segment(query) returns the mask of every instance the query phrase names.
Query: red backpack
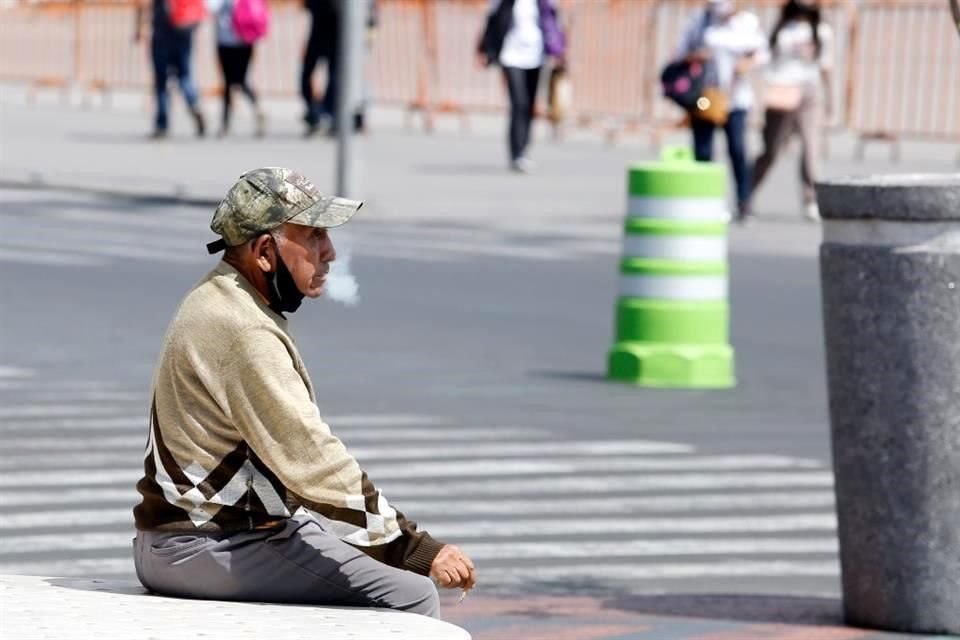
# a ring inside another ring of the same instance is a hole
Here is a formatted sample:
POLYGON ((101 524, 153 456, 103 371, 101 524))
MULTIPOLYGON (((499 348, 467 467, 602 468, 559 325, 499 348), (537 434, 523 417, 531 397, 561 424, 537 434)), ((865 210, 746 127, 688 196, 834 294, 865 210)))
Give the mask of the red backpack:
POLYGON ((206 14, 205 0, 168 0, 168 7, 170 19, 173 26, 177 28, 187 28, 192 27, 201 22, 206 14))
POLYGON ((270 17, 269 5, 266 0, 236 0, 233 10, 232 18, 234 30, 241 40, 248 44, 252 44, 266 35, 269 29, 270 17))

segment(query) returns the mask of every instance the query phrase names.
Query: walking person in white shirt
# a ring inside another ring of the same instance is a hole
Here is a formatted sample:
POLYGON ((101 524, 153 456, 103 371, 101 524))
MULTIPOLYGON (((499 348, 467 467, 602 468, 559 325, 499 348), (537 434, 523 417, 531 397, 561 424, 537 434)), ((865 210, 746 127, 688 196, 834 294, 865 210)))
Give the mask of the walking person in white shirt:
POLYGON ((509 133, 510 166, 515 172, 528 173, 533 169, 527 154, 536 96, 541 70, 548 56, 553 57, 555 66, 564 66, 565 38, 560 27, 555 0, 491 0, 486 26, 478 47, 481 62, 486 65, 498 64, 502 67, 511 105, 509 133))
POLYGON ((832 50, 833 32, 829 25, 821 20, 819 5, 805 0, 787 0, 770 38, 772 60, 765 74, 766 90, 765 124, 763 132, 764 150, 754 164, 754 189, 760 184, 777 157, 787 145, 794 133, 798 133, 802 143, 800 168, 805 216, 812 221, 819 220, 819 211, 815 200, 814 182, 817 176, 817 155, 822 108, 825 103, 828 119, 833 107, 830 79, 833 55, 832 50))
MULTIPOLYGON (((675 59, 691 62, 709 63, 718 89, 729 99, 729 111, 723 128, 727 141, 727 148, 735 179, 738 205, 737 219, 744 222, 750 215, 750 197, 752 184, 745 140, 748 114, 754 103, 753 91, 747 77, 748 71, 765 62, 768 55, 766 38, 760 28, 758 19, 754 14, 738 10, 736 0, 708 0, 707 6, 693 17, 684 31, 675 59)), ((713 154, 713 139, 716 125, 709 120, 693 117, 691 121, 695 156, 698 161, 711 161, 713 154)))

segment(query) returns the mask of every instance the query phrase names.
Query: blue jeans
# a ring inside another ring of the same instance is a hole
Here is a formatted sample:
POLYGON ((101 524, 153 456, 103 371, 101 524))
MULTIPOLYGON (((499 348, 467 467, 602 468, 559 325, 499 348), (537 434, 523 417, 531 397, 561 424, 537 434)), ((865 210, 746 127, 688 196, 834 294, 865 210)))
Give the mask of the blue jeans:
MULTIPOLYGON (((752 188, 751 171, 747 161, 746 144, 745 140, 748 115, 749 111, 741 109, 731 111, 723 128, 727 142, 728 153, 735 178, 738 204, 741 208, 748 206, 752 188)), ((715 125, 704 120, 693 119, 692 124, 695 157, 697 161, 711 161, 713 154, 713 142, 715 125)))
POLYGON ((154 30, 151 49, 155 83, 156 111, 156 130, 165 131, 168 126, 169 98, 167 86, 168 78, 171 72, 175 73, 182 93, 190 109, 195 111, 198 100, 197 91, 191 76, 191 58, 193 29, 174 29, 161 27, 154 30))

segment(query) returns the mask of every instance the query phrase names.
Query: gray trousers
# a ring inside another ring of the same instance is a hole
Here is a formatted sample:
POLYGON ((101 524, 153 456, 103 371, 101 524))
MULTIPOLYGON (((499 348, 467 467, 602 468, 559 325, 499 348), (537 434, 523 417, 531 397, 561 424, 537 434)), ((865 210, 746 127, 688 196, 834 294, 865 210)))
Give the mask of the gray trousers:
POLYGON ((764 151, 756 161, 753 170, 754 189, 760 184, 778 156, 787 146, 792 136, 796 134, 801 138, 800 174, 804 203, 808 204, 816 201, 814 186, 817 174, 821 101, 816 87, 811 87, 806 90, 802 101, 796 109, 789 111, 766 109, 763 131, 764 151))
POLYGON ((427 577, 385 565, 340 540, 323 529, 320 523, 308 515, 297 514, 280 527, 268 530, 221 534, 138 532, 134 542, 135 567, 140 581, 148 589, 163 595, 188 598, 390 608, 439 618, 439 595, 433 582, 427 577))

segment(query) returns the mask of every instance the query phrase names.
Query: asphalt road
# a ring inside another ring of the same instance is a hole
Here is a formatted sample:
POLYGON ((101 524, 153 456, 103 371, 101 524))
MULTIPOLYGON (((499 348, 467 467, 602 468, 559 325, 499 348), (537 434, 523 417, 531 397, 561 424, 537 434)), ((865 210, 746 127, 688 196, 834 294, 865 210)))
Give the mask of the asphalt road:
MULTIPOLYGON (((349 239, 362 301, 351 309, 326 301, 306 304, 293 318, 292 327, 317 387, 322 412, 393 502, 438 536, 462 544, 477 558, 487 593, 749 592, 834 594, 838 589, 827 438, 816 263, 811 257, 734 256, 732 261, 733 343, 737 351, 739 387, 732 391, 650 391, 603 381, 605 351, 610 346, 617 255, 598 252, 545 259, 528 257, 530 248, 562 255, 573 237, 490 238, 471 230, 416 223, 358 222, 349 239)), ((180 297, 212 263, 203 253, 209 209, 47 190, 7 190, 2 193, 3 348, 0 390, 0 573, 133 575, 128 550, 151 372, 164 329, 180 297)))

